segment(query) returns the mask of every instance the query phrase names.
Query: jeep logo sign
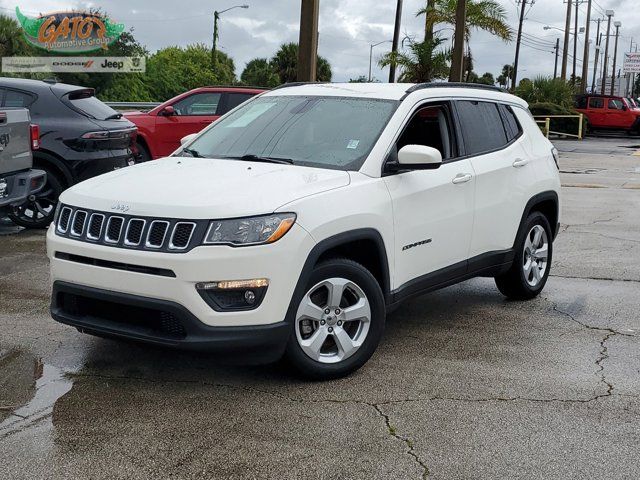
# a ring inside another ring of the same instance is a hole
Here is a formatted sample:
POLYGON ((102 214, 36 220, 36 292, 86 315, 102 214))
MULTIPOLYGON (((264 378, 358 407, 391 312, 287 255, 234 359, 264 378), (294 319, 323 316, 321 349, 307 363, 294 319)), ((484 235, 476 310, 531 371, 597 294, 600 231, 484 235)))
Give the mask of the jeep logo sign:
POLYGON ((100 50, 106 50, 109 45, 118 39, 124 30, 124 24, 114 23, 107 17, 101 14, 77 11, 51 13, 42 15, 36 18, 30 18, 26 16, 16 6, 16 15, 23 29, 26 40, 33 46, 50 51, 69 53, 76 53, 100 50))

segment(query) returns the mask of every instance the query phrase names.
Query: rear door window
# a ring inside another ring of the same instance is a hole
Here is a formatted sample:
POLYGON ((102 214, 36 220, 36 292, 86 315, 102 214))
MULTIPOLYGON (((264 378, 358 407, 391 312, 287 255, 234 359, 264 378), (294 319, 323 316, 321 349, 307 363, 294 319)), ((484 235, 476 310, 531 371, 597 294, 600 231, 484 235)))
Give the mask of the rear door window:
POLYGON ((604 102, 603 98, 593 97, 589 99, 589 108, 595 108, 599 109, 604 108, 604 102))
POLYGON ((227 98, 225 106, 219 114, 224 114, 253 97, 256 94, 246 93, 235 93, 231 92, 226 94, 227 98))
POLYGON ((2 104, 3 107, 22 107, 27 108, 35 101, 35 96, 28 93, 12 90, 6 90, 2 104))
POLYGON ((496 103, 481 101, 457 101, 457 108, 464 138, 465 152, 468 155, 476 155, 496 150, 501 148, 508 143, 505 127, 496 103))

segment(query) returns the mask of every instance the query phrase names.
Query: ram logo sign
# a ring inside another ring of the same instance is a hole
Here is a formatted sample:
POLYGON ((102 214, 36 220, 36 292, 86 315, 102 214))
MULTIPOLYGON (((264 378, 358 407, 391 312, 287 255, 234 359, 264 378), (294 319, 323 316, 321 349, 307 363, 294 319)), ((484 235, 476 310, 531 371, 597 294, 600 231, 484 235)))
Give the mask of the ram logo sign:
POLYGON ((26 17, 16 6, 16 15, 23 29, 26 40, 34 46, 54 52, 73 53, 93 51, 102 49, 106 50, 109 45, 117 40, 123 32, 125 28, 124 24, 114 23, 105 15, 98 13, 76 11, 68 12, 57 12, 41 15, 35 18, 26 17))

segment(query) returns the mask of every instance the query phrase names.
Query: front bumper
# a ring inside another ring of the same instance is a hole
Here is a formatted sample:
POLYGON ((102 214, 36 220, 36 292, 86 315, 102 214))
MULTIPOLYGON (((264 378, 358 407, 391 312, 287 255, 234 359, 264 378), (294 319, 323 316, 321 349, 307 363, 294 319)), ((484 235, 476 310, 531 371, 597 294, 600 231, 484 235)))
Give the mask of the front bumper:
POLYGON ((58 322, 76 327, 81 332, 109 338, 118 338, 144 342, 161 346, 208 352, 228 359, 229 355, 241 354, 243 363, 264 363, 276 361, 283 355, 291 330, 290 324, 284 321, 266 325, 235 327, 213 327, 205 325, 184 307, 174 302, 114 292, 58 281, 53 286, 51 305, 51 315, 58 322))
POLYGON ((27 199, 29 195, 36 193, 42 189, 46 181, 46 173, 42 170, 32 169, 27 171, 22 172, 11 175, 4 176, 0 173, 0 182, 2 182, 2 188, 0 191, 0 207, 15 206, 22 204, 27 199), (34 188, 32 186, 32 181, 38 185, 34 188))

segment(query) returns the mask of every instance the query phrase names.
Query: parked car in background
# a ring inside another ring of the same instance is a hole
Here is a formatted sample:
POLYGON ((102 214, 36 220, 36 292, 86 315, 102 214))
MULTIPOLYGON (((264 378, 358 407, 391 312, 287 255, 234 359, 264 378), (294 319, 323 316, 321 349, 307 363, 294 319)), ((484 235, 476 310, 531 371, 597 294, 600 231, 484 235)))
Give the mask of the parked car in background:
POLYGON ((30 118, 28 110, 23 108, 0 108, 0 218, 13 207, 24 203, 28 197, 41 191, 46 181, 46 173, 41 170, 35 170, 31 168, 33 163, 32 150, 37 149, 39 145, 39 138, 38 127, 30 123, 30 118))
POLYGON ((54 319, 90 334, 149 342, 156 345, 210 350, 228 358, 234 353, 247 362, 276 360, 284 354, 301 373, 317 379, 343 376, 362 366, 375 351, 384 329, 386 313, 405 299, 478 276, 494 277, 499 290, 510 299, 531 300, 543 290, 551 268, 554 239, 559 229, 560 187, 556 150, 540 131, 523 100, 494 87, 469 84, 292 84, 269 92, 236 109, 195 137, 172 157, 131 167, 125 176, 113 173, 77 185, 63 193, 58 214, 46 237, 53 284, 51 311, 54 319))
POLYGON ((94 89, 47 81, 0 77, 0 107, 23 107, 29 109, 32 121, 40 127, 40 148, 33 153, 33 162, 35 167, 46 172, 47 182, 44 188, 21 205, 13 208, 8 217, 15 223, 28 228, 45 228, 52 222, 60 192, 78 182, 134 163, 136 127, 119 113, 109 107, 95 97, 94 89))
POLYGON ((586 94, 576 96, 575 101, 575 109, 586 116, 590 130, 623 130, 631 133, 640 134, 640 110, 625 97, 594 94, 586 94))
POLYGON ((147 112, 125 112, 124 116, 138 127, 138 143, 137 148, 140 162, 169 155, 180 146, 180 139, 190 134, 198 132, 221 116, 250 98, 265 91, 264 89, 239 87, 202 87, 188 91, 169 100, 147 112))

